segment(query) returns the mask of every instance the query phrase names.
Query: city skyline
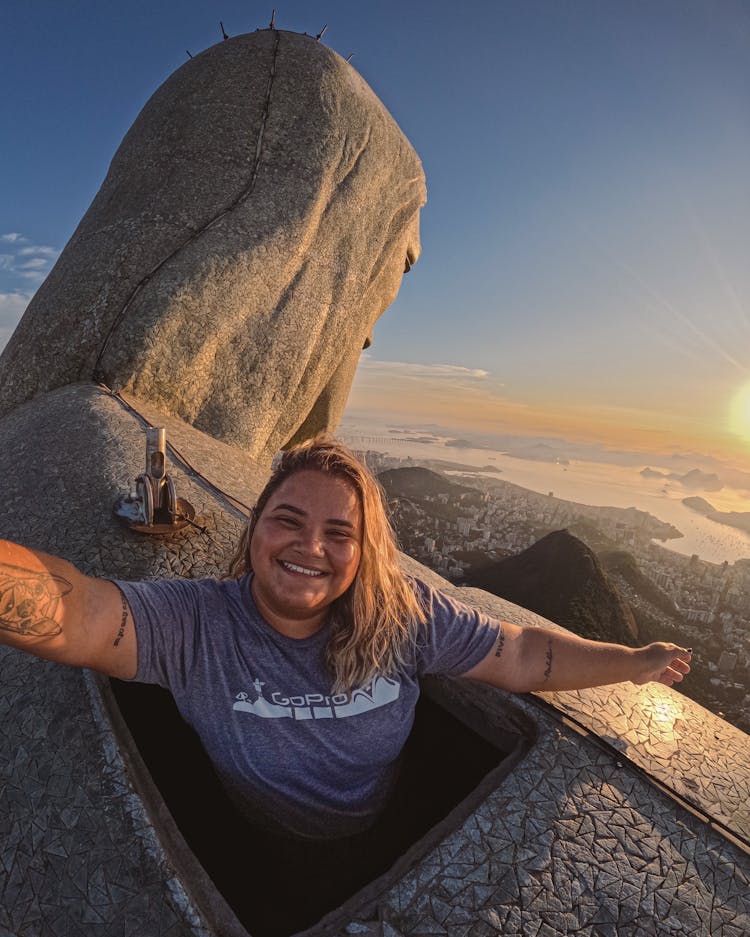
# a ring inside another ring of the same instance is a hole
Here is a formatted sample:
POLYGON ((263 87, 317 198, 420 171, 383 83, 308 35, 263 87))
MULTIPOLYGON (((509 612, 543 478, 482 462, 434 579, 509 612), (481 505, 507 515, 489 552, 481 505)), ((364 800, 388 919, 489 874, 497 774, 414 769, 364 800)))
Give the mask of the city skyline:
MULTIPOLYGON (((746 104, 750 90, 750 10, 743 4, 587 2, 562 5, 550 2, 468 3, 458 15, 451 3, 358 5, 294 2, 276 11, 276 26, 316 34, 328 23, 323 41, 352 62, 397 119, 424 162, 429 198, 422 217, 423 256, 403 283, 400 296, 375 327, 373 348, 362 357, 348 412, 492 431, 558 436, 647 451, 702 452, 741 467, 750 445, 750 278, 745 256, 750 228, 750 119, 746 104)), ((84 213, 120 140, 149 95, 185 58, 220 39, 219 17, 230 35, 267 26, 271 10, 228 1, 216 14, 191 1, 171 10, 137 2, 126 14, 85 2, 68 11, 47 1, 3 11, 0 65, 5 86, 17 89, 0 104, 15 145, 4 150, 0 189, 0 347, 84 213)))

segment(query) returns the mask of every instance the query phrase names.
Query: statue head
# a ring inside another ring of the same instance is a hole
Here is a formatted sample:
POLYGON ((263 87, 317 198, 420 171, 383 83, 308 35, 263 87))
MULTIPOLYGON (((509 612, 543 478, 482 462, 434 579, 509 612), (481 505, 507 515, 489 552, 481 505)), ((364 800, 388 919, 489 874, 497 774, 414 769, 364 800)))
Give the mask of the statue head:
POLYGON ((335 428, 342 415, 360 351, 369 342, 374 323, 396 296, 403 273, 419 256, 418 216, 426 197, 423 170, 415 151, 376 96, 349 64, 311 37, 269 29, 223 41, 192 59, 168 78, 148 101, 117 151, 101 188, 45 283, 41 286, 0 359, 0 414, 43 391, 68 384, 94 381, 129 392, 260 459, 288 443, 335 428))

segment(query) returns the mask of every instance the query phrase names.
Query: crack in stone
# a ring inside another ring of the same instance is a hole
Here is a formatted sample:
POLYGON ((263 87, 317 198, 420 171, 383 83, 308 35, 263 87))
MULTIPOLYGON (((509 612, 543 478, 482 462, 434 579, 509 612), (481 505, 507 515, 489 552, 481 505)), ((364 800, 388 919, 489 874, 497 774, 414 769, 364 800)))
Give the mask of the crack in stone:
POLYGON ((274 29, 275 37, 267 88, 256 145, 253 168, 249 182, 230 203, 211 219, 199 228, 192 231, 189 237, 158 263, 138 282, 114 319, 104 339, 94 364, 91 380, 96 383, 106 382, 106 378, 102 369, 102 363, 109 343, 113 335, 123 322, 130 307, 150 280, 169 262, 204 233, 220 222, 240 204, 252 195, 258 175, 262 153, 262 147, 270 105, 271 94, 276 72, 277 57, 280 40, 280 33, 274 29))

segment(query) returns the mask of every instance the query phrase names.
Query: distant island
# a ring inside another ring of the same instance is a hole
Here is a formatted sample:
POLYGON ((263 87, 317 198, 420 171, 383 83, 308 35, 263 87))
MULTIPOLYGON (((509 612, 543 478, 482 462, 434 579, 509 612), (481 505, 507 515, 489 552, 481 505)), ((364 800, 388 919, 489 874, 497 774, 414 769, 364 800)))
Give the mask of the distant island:
POLYGON ((566 466, 570 464, 567 458, 557 454, 554 448, 544 443, 538 443, 531 445, 507 450, 505 454, 510 457, 530 461, 558 464, 566 466))
POLYGON ((449 447, 470 449, 487 448, 487 447, 477 443, 469 441, 465 439, 453 438, 455 439, 449 439, 445 441, 445 446, 449 447))
POLYGON ((481 467, 473 466, 462 463, 438 459, 423 459, 420 464, 440 472, 448 471, 459 472, 470 475, 474 475, 480 473, 490 473, 499 474, 503 471, 496 466, 487 464, 481 467))
POLYGON ((736 528, 746 533, 750 533, 750 512, 722 512, 715 509, 709 502, 702 498, 697 496, 692 496, 682 499, 682 503, 692 510, 718 523, 736 528))
POLYGON ((714 473, 706 473, 694 468, 682 476, 676 473, 666 473, 646 467, 640 471, 640 475, 645 478, 660 478, 675 481, 687 488, 698 489, 706 491, 719 491, 724 487, 720 478, 714 473))
MULTIPOLYGON (((566 466, 570 464, 567 458, 558 454, 554 448, 545 443, 534 443, 515 446, 503 446, 502 451, 503 455, 522 460, 559 464, 566 466)), ((471 441, 461 438, 453 438, 445 441, 445 446, 462 449, 491 449, 492 447, 476 441, 471 441)))

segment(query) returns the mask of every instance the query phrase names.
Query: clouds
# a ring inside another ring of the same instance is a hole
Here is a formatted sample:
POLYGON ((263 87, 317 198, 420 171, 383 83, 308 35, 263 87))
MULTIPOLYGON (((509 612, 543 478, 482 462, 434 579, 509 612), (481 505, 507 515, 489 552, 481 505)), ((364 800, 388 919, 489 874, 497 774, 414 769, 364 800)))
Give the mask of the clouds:
POLYGON ((0 292, 0 353, 5 346, 27 306, 32 295, 19 292, 10 292, 4 293, 0 292))
POLYGON ((50 246, 33 244, 29 238, 18 232, 0 233, 0 289, 15 288, 16 290, 38 286, 46 276, 60 251, 50 246))
POLYGON ((388 362, 376 361, 363 355, 363 367, 389 373, 398 373, 409 376, 421 378, 428 377, 438 380, 482 379, 489 377, 489 372, 485 370, 468 368, 461 366, 439 363, 419 364, 407 362, 388 362))
POLYGON ((413 419, 470 419, 465 412, 466 407, 474 415, 487 413, 488 409, 495 409, 502 400, 502 385, 486 370, 442 363, 415 363, 396 361, 378 361, 367 355, 362 355, 352 390, 350 406, 355 409, 386 412, 413 419))
POLYGON ((471 431, 483 433, 509 433, 524 436, 558 437, 602 446, 654 452, 679 451, 683 440, 691 437, 704 448, 716 450, 716 440, 697 434, 692 415, 666 414, 655 399, 649 408, 614 406, 595 400, 582 404, 566 396, 563 388, 553 402, 535 400, 512 382, 504 384, 488 371, 453 365, 379 361, 363 354, 354 380, 347 410, 349 415, 385 421, 399 419, 417 425, 437 423, 460 435, 471 431))
POLYGON ((359 371, 369 380, 388 380, 435 383, 447 387, 466 387, 493 383, 489 371, 442 363, 418 363, 394 361, 377 361, 369 355, 363 354, 360 360, 359 371))
POLYGON ((34 244, 30 238, 19 232, 0 233, 0 352, 4 348, 39 284, 44 280, 59 254, 59 250, 51 246, 34 244))

